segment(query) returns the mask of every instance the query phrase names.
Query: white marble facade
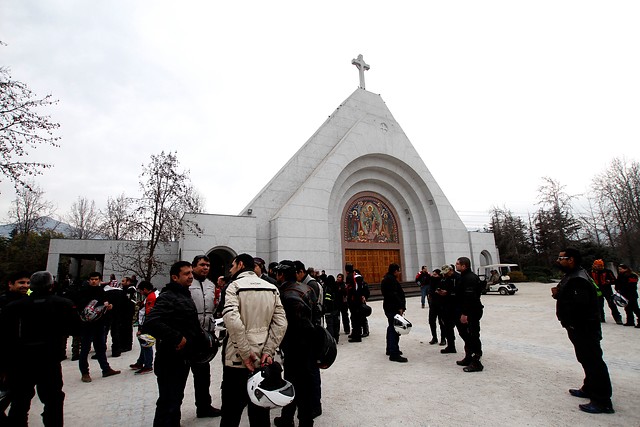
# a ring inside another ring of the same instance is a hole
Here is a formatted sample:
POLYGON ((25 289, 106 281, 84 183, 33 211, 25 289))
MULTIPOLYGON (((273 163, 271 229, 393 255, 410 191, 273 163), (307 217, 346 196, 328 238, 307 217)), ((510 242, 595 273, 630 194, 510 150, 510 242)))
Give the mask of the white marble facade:
MULTIPOLYGON (((196 255, 205 253, 217 258, 218 263, 228 264, 234 255, 244 252, 257 255, 270 262, 285 259, 299 259, 307 264, 334 274, 341 271, 345 260, 342 227, 346 204, 359 193, 374 194, 387 201, 395 212, 400 233, 401 267, 405 272, 417 272, 422 264, 434 268, 453 262, 460 256, 469 256, 474 267, 500 261, 492 234, 468 231, 380 96, 364 89, 364 82, 361 76, 361 86, 352 93, 285 165, 246 206, 237 216, 208 214, 188 214, 190 220, 197 222, 202 230, 200 236, 187 232, 168 256, 190 261, 196 255)), ((66 240, 64 244, 53 241, 48 268, 55 272, 62 246, 67 253, 82 253, 84 244, 66 240)), ((109 265, 109 241, 95 241, 89 250, 105 253, 105 268, 109 265)), ((158 284, 163 283, 168 277, 158 277, 158 284)))

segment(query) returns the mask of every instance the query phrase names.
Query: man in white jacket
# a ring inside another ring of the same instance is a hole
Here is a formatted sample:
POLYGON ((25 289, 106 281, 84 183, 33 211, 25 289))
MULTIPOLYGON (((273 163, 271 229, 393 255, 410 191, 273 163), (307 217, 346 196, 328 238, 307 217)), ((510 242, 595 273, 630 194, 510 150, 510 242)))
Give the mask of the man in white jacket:
POLYGON ((276 286, 260 278, 254 273, 254 258, 247 254, 240 254, 233 260, 231 269, 232 279, 226 290, 223 317, 227 332, 223 347, 224 364, 222 386, 222 410, 221 427, 238 426, 245 406, 249 405, 248 413, 250 424, 254 426, 270 425, 269 409, 257 406, 250 401, 247 391, 247 380, 256 368, 273 363, 272 359, 285 334, 287 326, 286 315, 280 299, 280 295, 276 286))
MULTIPOLYGON (((195 257, 192 263, 193 273, 194 280, 189 288, 190 293, 197 309, 199 321, 203 329, 209 331, 213 324, 213 313, 215 309, 214 303, 215 295, 215 285, 207 278, 210 268, 210 261, 208 257, 204 255, 200 255, 195 257)), ((210 392, 210 383, 211 377, 210 364, 208 363, 191 363, 191 370, 193 374, 195 394, 196 414, 198 418, 213 417, 220 416, 220 409, 213 407, 210 392)))

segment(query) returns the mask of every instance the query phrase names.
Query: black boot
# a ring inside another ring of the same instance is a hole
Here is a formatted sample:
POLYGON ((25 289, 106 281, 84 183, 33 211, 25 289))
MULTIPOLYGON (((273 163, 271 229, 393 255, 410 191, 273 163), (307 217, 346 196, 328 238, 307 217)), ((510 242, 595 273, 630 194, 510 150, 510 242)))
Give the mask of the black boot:
POLYGON ((457 353, 455 346, 449 345, 440 351, 442 354, 453 353, 457 353))
POLYGON ((438 341, 436 337, 433 337, 431 341, 428 343, 432 345, 438 343, 438 341))

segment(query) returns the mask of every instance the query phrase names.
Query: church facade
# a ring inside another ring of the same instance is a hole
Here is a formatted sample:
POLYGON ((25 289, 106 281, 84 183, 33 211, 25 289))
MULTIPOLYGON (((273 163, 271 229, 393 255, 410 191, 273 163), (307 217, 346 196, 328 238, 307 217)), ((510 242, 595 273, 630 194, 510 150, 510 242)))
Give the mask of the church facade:
MULTIPOLYGON (((360 69, 360 85, 329 117, 325 122, 237 216, 208 214, 187 214, 187 219, 197 223, 202 232, 196 235, 187 231, 178 243, 175 259, 191 260, 195 255, 208 254, 212 260, 212 275, 222 274, 236 254, 247 252, 271 262, 285 259, 300 260, 307 265, 334 275, 342 271, 345 263, 350 262, 360 270, 369 283, 378 283, 392 261, 401 265, 404 280, 411 280, 423 264, 431 270, 465 255, 471 259, 473 267, 500 262, 493 234, 468 231, 380 96, 365 90, 363 71, 368 68, 360 56, 352 62, 360 69)), ((51 243, 55 253, 63 254, 66 245, 74 241, 56 241, 51 243)), ((109 259, 105 254, 105 273, 109 273, 109 259)), ((50 264, 56 265, 55 255, 50 252, 50 264)))

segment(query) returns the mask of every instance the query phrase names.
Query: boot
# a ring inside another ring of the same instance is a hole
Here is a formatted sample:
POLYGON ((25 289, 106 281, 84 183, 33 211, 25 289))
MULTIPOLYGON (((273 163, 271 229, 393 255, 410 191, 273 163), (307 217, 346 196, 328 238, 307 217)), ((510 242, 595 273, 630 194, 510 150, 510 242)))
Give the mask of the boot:
POLYGON ((463 368, 464 373, 465 372, 478 372, 482 371, 484 367, 480 361, 481 360, 474 359, 469 365, 463 368))
POLYGON ((452 353, 457 353, 455 346, 456 345, 450 345, 439 351, 443 354, 452 353))
POLYGON ((472 357, 470 355, 466 354, 464 358, 462 360, 456 361, 456 364, 460 366, 469 366, 473 361, 472 357))
POLYGON ((438 341, 436 337, 433 337, 431 341, 428 343, 432 345, 438 343, 438 341))
POLYGON ((443 336, 442 335, 441 340, 439 344, 440 346, 444 346, 447 345, 447 342, 445 337, 443 336))

